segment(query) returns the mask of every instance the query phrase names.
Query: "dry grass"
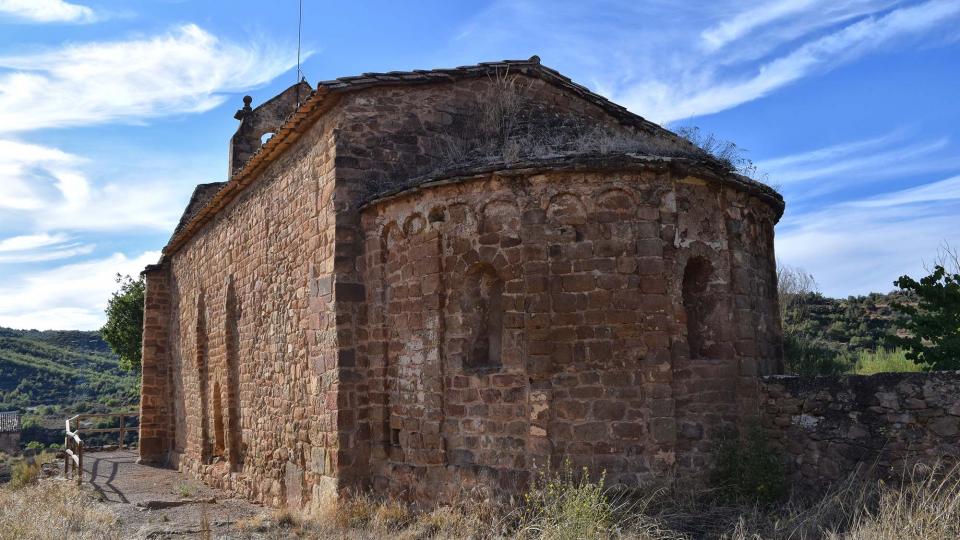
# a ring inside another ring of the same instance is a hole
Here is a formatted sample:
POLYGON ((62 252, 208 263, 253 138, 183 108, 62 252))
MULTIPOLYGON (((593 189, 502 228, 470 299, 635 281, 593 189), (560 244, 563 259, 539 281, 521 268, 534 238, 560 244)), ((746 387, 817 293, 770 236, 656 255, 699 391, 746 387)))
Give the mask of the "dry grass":
POLYGON ((824 539, 835 540, 951 539, 960 537, 960 468, 939 468, 934 472, 922 469, 904 480, 902 489, 882 482, 862 482, 853 477, 814 502, 792 498, 771 506, 729 503, 717 491, 663 488, 637 492, 616 491, 605 487, 602 479, 591 482, 585 474, 565 472, 540 476, 520 503, 499 505, 468 497, 426 512, 418 512, 396 501, 383 501, 367 496, 351 498, 317 519, 287 522, 286 526, 276 517, 258 526, 271 537, 360 539, 389 537, 401 540, 426 539, 484 539, 488 538, 557 539, 617 538, 643 540, 672 540, 710 538, 733 540, 783 539, 788 540, 824 539))
POLYGON ((121 538, 115 515, 108 509, 74 484, 65 480, 51 479, 16 489, 7 486, 0 488, 0 540, 16 540, 61 538, 82 539, 117 539, 121 538))
MULTIPOLYGON (((642 492, 617 490, 605 487, 602 475, 593 482, 584 471, 540 475, 522 501, 498 503, 470 494, 428 511, 419 511, 398 501, 359 496, 342 501, 314 519, 301 519, 284 510, 236 524, 238 537, 261 538, 343 539, 394 538, 398 540, 515 538, 532 539, 614 538, 652 540, 715 538, 729 540, 783 539, 788 540, 824 539, 835 540, 953 539, 960 537, 960 467, 919 468, 895 484, 851 478, 826 495, 810 502, 795 497, 770 506, 731 503, 714 491, 663 487, 642 492)), ((114 513, 69 481, 50 479, 20 488, 0 487, 0 540, 58 538, 107 539, 122 538, 114 513)), ((209 526, 201 528, 201 537, 209 534, 209 526)))
POLYGON ((545 111, 529 91, 530 85, 526 79, 505 70, 490 76, 490 92, 473 109, 462 115, 438 139, 438 147, 434 151, 446 167, 487 161, 509 164, 522 159, 555 157, 567 154, 586 154, 631 153, 669 157, 704 157, 702 152, 681 138, 672 140, 650 133, 633 133, 600 125, 596 121, 573 113, 560 116, 554 111, 545 111))

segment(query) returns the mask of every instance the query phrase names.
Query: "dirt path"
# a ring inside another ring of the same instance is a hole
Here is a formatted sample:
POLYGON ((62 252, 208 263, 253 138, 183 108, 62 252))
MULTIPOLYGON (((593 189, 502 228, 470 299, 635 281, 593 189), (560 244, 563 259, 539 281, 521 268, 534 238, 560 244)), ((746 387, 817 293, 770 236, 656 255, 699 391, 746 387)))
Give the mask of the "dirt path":
POLYGON ((84 486, 95 491, 118 516, 123 528, 124 538, 137 539, 201 538, 203 534, 203 521, 207 521, 211 538, 253 538, 257 536, 236 529, 237 522, 269 514, 269 510, 244 500, 229 497, 226 493, 185 477, 177 471, 137 464, 135 451, 109 451, 84 453, 84 486))

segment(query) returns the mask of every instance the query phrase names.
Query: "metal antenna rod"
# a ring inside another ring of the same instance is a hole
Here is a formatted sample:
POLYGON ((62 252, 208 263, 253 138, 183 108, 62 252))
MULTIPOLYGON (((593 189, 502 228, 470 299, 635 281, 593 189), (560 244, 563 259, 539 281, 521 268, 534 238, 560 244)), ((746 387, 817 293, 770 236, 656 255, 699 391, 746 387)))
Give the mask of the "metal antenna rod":
POLYGON ((302 22, 302 9, 303 1, 299 0, 298 25, 297 63, 297 73, 296 77, 297 93, 297 105, 300 106, 300 91, 299 89, 300 83, 303 79, 303 73, 301 69, 301 44, 302 22))

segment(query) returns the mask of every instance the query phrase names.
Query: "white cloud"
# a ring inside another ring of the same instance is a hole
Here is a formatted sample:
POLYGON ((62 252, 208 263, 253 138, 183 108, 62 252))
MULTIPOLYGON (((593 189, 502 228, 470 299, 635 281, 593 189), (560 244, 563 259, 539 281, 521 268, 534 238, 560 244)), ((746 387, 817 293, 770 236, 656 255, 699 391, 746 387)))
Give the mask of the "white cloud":
POLYGON ((83 169, 88 164, 87 160, 54 148, 11 140, 0 139, 0 206, 0 218, 29 222, 35 231, 73 230, 128 230, 138 228, 168 230, 177 222, 185 195, 169 182, 129 181, 108 183, 97 185, 90 181, 83 169))
POLYGON ((949 140, 945 138, 911 142, 905 132, 901 131, 874 138, 838 144, 800 153, 758 161, 756 166, 770 177, 772 181, 786 185, 789 191, 790 185, 813 180, 819 181, 817 187, 820 194, 833 189, 850 186, 852 180, 864 178, 872 180, 909 176, 915 174, 960 168, 960 158, 949 151, 949 140), (838 179, 842 182, 825 182, 838 179))
POLYGON ((88 255, 94 251, 95 245, 91 244, 74 244, 66 246, 59 246, 54 249, 36 250, 22 253, 4 254, 0 254, 0 263, 8 264, 44 262, 71 258, 83 255, 88 255))
POLYGON ((871 52, 896 39, 912 35, 940 25, 960 14, 960 2, 932 0, 915 6, 901 8, 884 15, 861 20, 827 35, 808 41, 791 52, 762 64, 749 77, 741 78, 712 73, 709 69, 692 77, 683 77, 675 85, 660 81, 639 84, 623 93, 621 100, 633 110, 652 111, 652 116, 662 122, 718 112, 764 96, 775 90, 805 77, 827 70, 871 52))
POLYGON ((222 93, 263 85, 296 64, 292 48, 282 48, 257 40, 234 42, 220 39, 194 24, 186 24, 161 35, 118 41, 72 44, 48 51, 0 58, 0 91, 0 130, 9 132, 123 121, 133 121, 170 114, 206 111, 220 104, 225 99, 222 93))
POLYGON ((77 329, 90 330, 99 328, 105 320, 104 310, 111 293, 117 288, 114 278, 117 273, 135 276, 147 265, 157 262, 160 252, 146 252, 133 258, 117 253, 107 258, 62 266, 37 272, 22 274, 0 285, 0 326, 19 328, 54 329, 77 329))
POLYGON ((66 22, 83 23, 95 21, 96 16, 93 10, 89 7, 60 0, 0 0, 0 14, 5 14, 20 20, 39 23, 66 22))
POLYGON ((707 51, 713 52, 736 40, 741 38, 759 27, 783 18, 806 10, 817 3, 817 0, 780 0, 760 5, 739 13, 733 17, 703 31, 701 35, 702 45, 707 51))
MULTIPOLYGON (((960 200, 960 175, 939 181, 916 187, 872 197, 848 203, 847 206, 861 208, 880 208, 923 203, 929 203, 960 200)), ((958 216, 957 228, 960 228, 960 216, 958 216)))
POLYGON ((53 235, 45 233, 41 234, 37 234, 12 237, 0 240, 0 253, 29 250, 45 247, 65 242, 67 239, 66 235, 60 234, 53 235))
POLYGON ((777 228, 776 246, 778 257, 788 264, 803 267, 814 275, 827 295, 842 296, 892 290, 894 280, 905 274, 915 276, 924 275, 923 261, 934 257, 943 241, 960 246, 960 230, 957 217, 960 213, 960 175, 911 188, 852 201, 836 203, 812 212, 788 215, 777 228))
POLYGON ((57 185, 68 185, 73 182, 71 169, 83 161, 78 157, 53 148, 11 140, 0 139, 0 176, 3 180, 0 184, 0 210, 5 209, 34 210, 42 207, 45 201, 36 188, 36 182, 41 179, 53 180, 57 185))
POLYGON ((40 262, 64 259, 92 253, 95 246, 91 244, 85 244, 72 241, 66 234, 56 234, 40 233, 42 234, 21 235, 0 240, 0 263, 25 263, 40 262))
POLYGON ((492 55, 520 57, 533 51, 543 52, 544 62, 576 77, 581 76, 600 91, 638 114, 662 123, 718 112, 762 97, 796 81, 819 74, 857 58, 910 39, 944 42, 952 37, 951 25, 960 15, 960 3, 955 0, 931 0, 907 4, 901 0, 776 0, 743 9, 744 2, 729 0, 701 3, 605 1, 601 2, 552 2, 548 4, 504 0, 483 11, 459 33, 457 46, 477 58, 492 55))

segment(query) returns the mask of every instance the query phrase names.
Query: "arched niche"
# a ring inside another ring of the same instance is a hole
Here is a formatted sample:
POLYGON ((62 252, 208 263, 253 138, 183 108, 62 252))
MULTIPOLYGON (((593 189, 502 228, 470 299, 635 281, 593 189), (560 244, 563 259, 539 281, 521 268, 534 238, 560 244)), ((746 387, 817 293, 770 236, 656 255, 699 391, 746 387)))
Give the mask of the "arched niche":
POLYGON ((686 318, 687 338, 690 359, 709 358, 710 346, 715 340, 718 330, 712 327, 711 314, 718 301, 714 294, 709 289, 709 285, 714 275, 714 268, 712 264, 705 256, 694 256, 688 260, 684 270, 682 285, 682 301, 686 318))
POLYGON ((503 317, 504 312, 503 299, 504 282, 491 265, 481 264, 471 269, 465 277, 459 305, 465 328, 469 329, 470 334, 467 340, 463 366, 466 371, 481 371, 499 369, 502 365, 503 317))

